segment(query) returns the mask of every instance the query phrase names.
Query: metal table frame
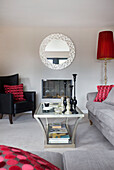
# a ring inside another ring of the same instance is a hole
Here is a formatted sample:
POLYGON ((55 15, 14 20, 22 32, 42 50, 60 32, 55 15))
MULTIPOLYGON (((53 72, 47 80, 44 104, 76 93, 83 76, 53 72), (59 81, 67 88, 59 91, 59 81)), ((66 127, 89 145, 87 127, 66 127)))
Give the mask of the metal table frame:
POLYGON ((78 114, 55 114, 54 112, 50 113, 43 113, 37 114, 39 113, 39 109, 41 109, 42 105, 41 103, 40 105, 36 110, 34 116, 34 117, 40 125, 41 129, 42 128, 44 135, 44 147, 47 148, 62 148, 66 147, 70 148, 68 147, 75 148, 76 146, 75 140, 76 134, 76 132, 78 124, 80 121, 84 116, 84 114, 78 107, 76 108, 78 112, 78 114), (65 118, 65 123, 67 127, 67 128, 69 132, 69 126, 68 119, 73 118, 75 118, 76 119, 74 125, 73 131, 71 135, 70 133, 71 139, 72 140, 68 143, 63 144, 59 143, 50 144, 49 145, 47 136, 48 134, 48 119, 51 118, 65 118), (45 127, 41 119, 42 118, 46 120, 46 125, 45 127))

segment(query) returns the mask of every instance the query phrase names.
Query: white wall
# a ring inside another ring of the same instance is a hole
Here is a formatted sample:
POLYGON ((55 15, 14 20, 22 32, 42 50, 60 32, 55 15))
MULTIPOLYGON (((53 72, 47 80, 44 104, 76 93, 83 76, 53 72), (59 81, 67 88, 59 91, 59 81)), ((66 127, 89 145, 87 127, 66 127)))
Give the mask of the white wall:
MULTIPOLYGON (((96 52, 97 36, 99 31, 108 28, 61 28, 55 27, 57 28, 35 27, 0 27, 0 75, 11 75, 9 74, 19 73, 21 81, 24 85, 25 90, 35 90, 37 93, 37 103, 41 102, 41 79, 62 78, 72 78, 73 73, 78 73, 77 80, 77 96, 78 106, 80 106, 82 110, 86 110, 85 104, 86 106, 86 97, 87 93, 92 91, 96 91, 97 84, 101 84, 103 79, 103 61, 97 61, 96 56, 96 52), (70 66, 63 70, 58 71, 52 70, 48 68, 41 62, 39 54, 39 47, 42 40, 47 36, 52 33, 58 33, 62 33, 66 35, 71 38, 75 45, 76 49, 76 56, 73 62, 70 66)), ((108 84, 113 83, 114 85, 114 60, 108 62, 108 84)), ((114 27, 109 27, 110 30, 114 31, 114 27)))

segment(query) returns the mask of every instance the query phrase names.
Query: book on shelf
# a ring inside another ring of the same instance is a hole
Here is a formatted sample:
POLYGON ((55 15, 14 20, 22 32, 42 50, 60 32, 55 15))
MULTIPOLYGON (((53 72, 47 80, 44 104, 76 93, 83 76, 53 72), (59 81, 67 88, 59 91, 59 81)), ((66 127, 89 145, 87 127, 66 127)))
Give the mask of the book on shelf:
POLYGON ((69 138, 49 138, 48 142, 51 143, 69 143, 69 138))
POLYGON ((61 128, 61 123, 52 123, 52 128, 56 128, 55 129, 57 128, 61 128))
POLYGON ((68 131, 65 124, 61 124, 61 128, 53 128, 53 125, 51 124, 48 125, 48 130, 49 136, 56 136, 54 135, 58 134, 58 136, 64 136, 62 134, 66 135, 67 133, 68 135, 68 131))
POLYGON ((60 142, 65 141, 70 141, 68 140, 70 139, 68 135, 66 138, 49 138, 50 141, 62 141, 60 142))
POLYGON ((67 129, 63 127, 62 128, 58 128, 54 129, 55 128, 50 128, 49 134, 55 133, 59 134, 60 133, 68 133, 67 129))
POLYGON ((70 138, 68 131, 65 124, 61 124, 61 128, 53 128, 53 124, 49 124, 48 127, 48 139, 49 143, 68 143, 70 138))
POLYGON ((69 140, 56 141, 55 139, 55 141, 51 140, 49 140, 49 143, 69 143, 69 140))

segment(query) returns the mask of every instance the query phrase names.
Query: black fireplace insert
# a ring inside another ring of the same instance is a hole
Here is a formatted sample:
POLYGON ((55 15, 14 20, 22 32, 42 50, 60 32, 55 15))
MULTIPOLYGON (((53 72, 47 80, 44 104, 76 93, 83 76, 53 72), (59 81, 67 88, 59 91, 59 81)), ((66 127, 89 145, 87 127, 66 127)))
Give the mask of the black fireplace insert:
POLYGON ((51 80, 47 79, 49 80, 42 80, 42 97, 43 99, 48 98, 53 98, 57 99, 62 97, 63 95, 64 97, 64 82, 66 80, 66 81, 67 85, 66 90, 66 96, 69 97, 70 97, 70 87, 68 87, 72 84, 72 80, 67 80, 66 79, 64 80, 51 80))

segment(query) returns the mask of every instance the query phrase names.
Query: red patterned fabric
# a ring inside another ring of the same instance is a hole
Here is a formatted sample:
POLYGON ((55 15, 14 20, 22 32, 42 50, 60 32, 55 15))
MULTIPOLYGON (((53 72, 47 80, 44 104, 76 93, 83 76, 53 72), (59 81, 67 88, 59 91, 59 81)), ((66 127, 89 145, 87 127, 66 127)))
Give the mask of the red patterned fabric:
POLYGON ((12 93, 13 95, 14 101, 24 101, 27 99, 24 99, 23 90, 23 84, 19 84, 21 85, 4 85, 5 93, 12 93))
POLYGON ((101 102, 105 100, 107 98, 108 94, 114 85, 99 85, 98 87, 97 85, 98 92, 96 98, 95 97, 94 102, 101 102))
POLYGON ((36 155, 29 152, 25 151, 21 149, 11 147, 3 145, 0 145, 0 170, 60 170, 59 168, 40 157, 36 155))

